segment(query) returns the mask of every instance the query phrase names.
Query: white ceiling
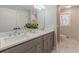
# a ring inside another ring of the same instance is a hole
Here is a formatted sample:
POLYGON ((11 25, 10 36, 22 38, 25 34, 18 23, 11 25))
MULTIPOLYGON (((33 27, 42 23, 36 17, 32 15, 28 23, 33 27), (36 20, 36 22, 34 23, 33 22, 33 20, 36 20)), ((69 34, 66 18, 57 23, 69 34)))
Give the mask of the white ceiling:
POLYGON ((0 7, 5 8, 16 9, 20 9, 29 10, 33 8, 33 5, 0 5, 0 7))

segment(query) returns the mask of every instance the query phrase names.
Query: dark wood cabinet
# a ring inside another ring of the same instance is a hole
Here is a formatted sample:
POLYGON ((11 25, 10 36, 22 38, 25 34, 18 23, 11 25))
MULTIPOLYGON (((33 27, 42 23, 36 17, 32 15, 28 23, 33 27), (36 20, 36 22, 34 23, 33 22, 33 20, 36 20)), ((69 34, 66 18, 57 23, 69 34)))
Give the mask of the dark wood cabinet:
POLYGON ((27 41, 18 45, 11 47, 0 52, 5 53, 47 53, 52 51, 54 47, 54 32, 52 32, 47 34, 46 34, 42 36, 36 38, 29 41, 27 41))
POLYGON ((35 42, 36 42, 35 47, 35 52, 38 53, 42 53, 43 51, 43 39, 44 38, 40 37, 38 38, 37 38, 35 42))
POLYGON ((47 35, 43 37, 44 43, 44 51, 45 53, 48 52, 49 44, 49 40, 47 36, 47 35))
POLYGON ((43 38, 44 42, 44 52, 47 53, 52 51, 54 47, 54 33, 53 32, 45 35, 44 36, 43 38))

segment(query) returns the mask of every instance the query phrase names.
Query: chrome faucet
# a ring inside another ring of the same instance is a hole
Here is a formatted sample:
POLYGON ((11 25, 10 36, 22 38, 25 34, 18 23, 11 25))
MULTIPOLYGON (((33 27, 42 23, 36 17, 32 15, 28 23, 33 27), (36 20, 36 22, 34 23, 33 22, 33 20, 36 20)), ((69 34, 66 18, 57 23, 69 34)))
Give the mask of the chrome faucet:
POLYGON ((16 34, 20 35, 20 32, 17 30, 20 30, 20 27, 16 27, 12 29, 14 30, 14 36, 18 35, 16 34))

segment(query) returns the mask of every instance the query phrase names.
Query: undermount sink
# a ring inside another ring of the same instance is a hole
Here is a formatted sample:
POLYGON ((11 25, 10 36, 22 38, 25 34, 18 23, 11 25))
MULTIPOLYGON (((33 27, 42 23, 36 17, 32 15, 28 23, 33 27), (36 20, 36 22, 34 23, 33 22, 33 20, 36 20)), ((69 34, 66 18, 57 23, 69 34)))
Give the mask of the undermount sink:
POLYGON ((7 44, 15 42, 17 40, 19 39, 17 38, 20 38, 24 36, 25 35, 27 34, 24 33, 19 33, 21 34, 14 36, 16 35, 12 35, 10 36, 6 34, 0 35, 0 48, 6 45, 4 44, 7 43, 7 44))

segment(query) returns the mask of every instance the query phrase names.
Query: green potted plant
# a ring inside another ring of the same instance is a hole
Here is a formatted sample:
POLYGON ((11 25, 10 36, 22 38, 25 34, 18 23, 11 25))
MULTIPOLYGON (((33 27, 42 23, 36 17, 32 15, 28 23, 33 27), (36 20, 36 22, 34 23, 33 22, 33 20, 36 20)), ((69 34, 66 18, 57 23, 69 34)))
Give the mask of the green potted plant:
POLYGON ((29 32, 32 32, 36 30, 34 29, 38 29, 38 24, 36 23, 26 23, 24 27, 27 28, 29 28, 27 29, 31 31, 29 32))

